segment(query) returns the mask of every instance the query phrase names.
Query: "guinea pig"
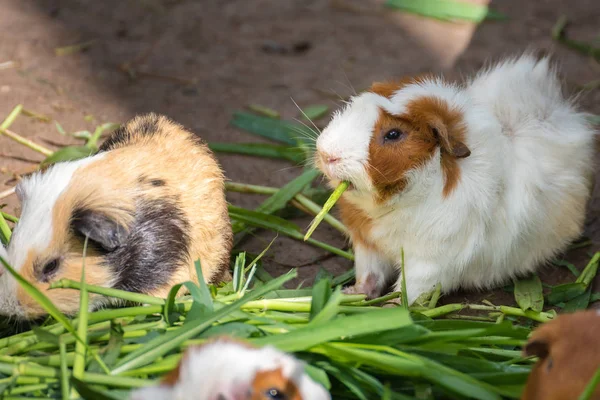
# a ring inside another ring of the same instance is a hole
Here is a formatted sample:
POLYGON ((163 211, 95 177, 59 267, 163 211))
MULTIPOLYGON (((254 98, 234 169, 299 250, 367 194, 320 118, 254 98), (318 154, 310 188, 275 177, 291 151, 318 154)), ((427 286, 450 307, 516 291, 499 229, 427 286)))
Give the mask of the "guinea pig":
POLYGON ((313 381, 305 372, 303 362, 270 346, 255 348, 247 343, 227 338, 219 338, 200 346, 188 347, 176 368, 164 377, 160 384, 135 390, 130 394, 130 400, 166 400, 175 399, 198 400, 330 400, 331 396, 324 387, 313 381))
MULTIPOLYGON (((425 76, 375 83, 366 91, 352 98, 344 108, 336 112, 316 141, 315 163, 333 188, 343 181, 351 183, 339 202, 342 220, 347 225, 355 256, 356 284, 346 289, 347 293, 363 293, 372 298, 379 296, 398 274, 404 256, 407 296, 410 303, 439 284, 445 293, 458 289, 482 289, 497 286, 514 277, 530 273, 567 247, 582 231, 593 177, 595 131, 573 101, 563 97, 557 71, 549 60, 525 54, 488 66, 462 85, 452 84, 439 77, 425 76)), ((401 277, 397 277, 394 290, 401 291, 401 277)))
MULTIPOLYGON (((23 208, 20 219, 16 225, 7 249, 7 262, 22 276, 43 292, 63 313, 72 314, 79 309, 79 292, 71 289, 49 289, 50 284, 63 278, 81 281, 85 237, 88 241, 85 263, 85 279, 88 284, 165 297, 173 285, 196 278, 194 262, 200 259, 204 280, 209 283, 229 279, 229 259, 232 242, 232 233, 225 196, 223 173, 213 155, 200 138, 164 116, 148 114, 134 118, 113 132, 101 146, 97 154, 80 160, 58 163, 21 180, 15 190, 23 208)), ((22 319, 31 319, 43 315, 44 311, 17 283, 7 271, 0 276, 0 313, 22 319)), ((90 309, 106 304, 107 298, 91 295, 90 309)))
MULTIPOLYGON (((524 356, 535 356, 540 357, 529 376, 524 390, 522 394, 522 400, 567 400, 579 398, 582 393, 600 366, 600 310, 588 310, 567 314, 562 314, 552 321, 543 324, 533 332, 523 350, 524 356)), ((591 399, 600 399, 600 387, 597 387, 591 399)))

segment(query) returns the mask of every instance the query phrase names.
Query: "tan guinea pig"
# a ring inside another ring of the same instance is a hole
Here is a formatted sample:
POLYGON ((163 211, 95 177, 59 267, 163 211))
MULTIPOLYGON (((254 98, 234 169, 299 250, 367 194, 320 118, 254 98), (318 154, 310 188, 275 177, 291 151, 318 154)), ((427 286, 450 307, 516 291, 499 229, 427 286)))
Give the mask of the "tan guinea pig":
POLYGON ((132 392, 129 400, 165 400, 175 399, 198 400, 330 400, 331 396, 324 387, 312 380, 305 371, 303 362, 270 346, 256 348, 247 343, 223 337, 199 346, 191 347, 187 349, 177 367, 167 375, 159 385, 138 389, 132 392))
MULTIPOLYGON (((560 400, 577 399, 583 391, 600 365, 600 310, 589 310, 559 315, 555 320, 545 323, 534 331, 523 351, 526 356, 538 356, 539 360, 532 370, 523 393, 522 400, 560 400)), ((591 399, 600 399, 600 387, 597 387, 591 399)))
MULTIPOLYGON (((22 212, 7 249, 9 263, 16 271, 46 294, 61 311, 71 314, 78 310, 79 291, 65 289, 48 290, 51 283, 63 278, 80 281, 84 238, 89 237, 85 268, 86 281, 90 284, 165 297, 172 285, 196 278, 194 261, 200 259, 205 280, 210 283, 229 279, 228 261, 232 242, 232 232, 225 199, 223 174, 216 160, 206 145, 195 135, 164 116, 146 114, 135 118, 116 130, 103 144, 97 154, 77 161, 59 163, 24 179, 17 185, 17 194, 22 204, 22 212)), ((44 311, 17 283, 9 273, 0 268, 0 314, 28 319, 43 315, 44 311)), ((100 296, 90 296, 91 309, 108 302, 100 296)))

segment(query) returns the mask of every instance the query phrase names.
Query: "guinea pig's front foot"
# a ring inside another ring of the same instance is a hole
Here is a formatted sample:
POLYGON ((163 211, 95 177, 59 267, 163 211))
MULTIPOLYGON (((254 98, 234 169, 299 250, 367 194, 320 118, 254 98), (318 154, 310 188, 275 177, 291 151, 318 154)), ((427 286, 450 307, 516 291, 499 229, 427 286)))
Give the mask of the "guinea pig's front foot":
POLYGON ((347 287, 343 290, 343 294, 365 294, 368 299, 372 299, 380 297, 382 294, 383 289, 383 285, 379 284, 379 280, 374 274, 369 274, 364 278, 358 279, 355 285, 347 287))

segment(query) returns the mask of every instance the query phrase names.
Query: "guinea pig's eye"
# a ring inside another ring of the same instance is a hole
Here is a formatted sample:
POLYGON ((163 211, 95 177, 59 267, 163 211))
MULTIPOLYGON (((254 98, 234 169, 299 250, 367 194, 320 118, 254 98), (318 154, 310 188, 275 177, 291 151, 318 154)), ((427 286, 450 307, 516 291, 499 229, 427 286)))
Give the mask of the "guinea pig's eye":
POLYGON ((280 390, 275 388, 271 388, 266 391, 265 394, 266 399, 273 400, 287 400, 287 396, 281 391, 280 390))
POLYGON ((385 133, 384 138, 384 142, 393 141, 399 140, 403 135, 403 133, 398 129, 392 129, 385 133))
POLYGON ((39 275, 39 279, 43 282, 47 282, 57 273, 60 266, 60 260, 61 259, 57 258, 46 263, 41 270, 39 275))

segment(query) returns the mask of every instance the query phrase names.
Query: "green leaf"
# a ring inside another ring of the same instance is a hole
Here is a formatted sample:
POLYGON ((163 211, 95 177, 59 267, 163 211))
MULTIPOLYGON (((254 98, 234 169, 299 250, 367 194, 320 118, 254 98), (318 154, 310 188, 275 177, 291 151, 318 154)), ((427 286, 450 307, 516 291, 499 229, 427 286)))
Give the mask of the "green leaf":
POLYGON ((562 302, 566 302, 575 298, 583 294, 586 290, 586 284, 579 282, 570 283, 558 285, 553 287, 551 291, 547 296, 547 300, 550 305, 554 305, 562 302))
POLYGON ((312 290, 311 308, 310 315, 310 319, 313 320, 317 314, 319 314, 329 300, 331 296, 332 292, 329 279, 323 279, 318 281, 317 281, 312 290))
POLYGON ((274 194, 262 203, 255 211, 271 214, 285 207, 289 201, 291 201, 297 194, 301 192, 315 180, 321 173, 315 169, 311 169, 306 171, 285 185, 274 194))
POLYGON ((45 342, 50 343, 57 345, 59 344, 60 338, 59 336, 39 327, 38 327, 33 326, 32 330, 41 342, 45 342))
POLYGON ((583 310, 588 308, 590 302, 591 294, 591 285, 584 293, 568 301, 564 306, 561 313, 570 313, 579 310, 583 310))
POLYGON ((89 156, 96 152, 94 150, 84 146, 68 146, 60 149, 56 151, 45 159, 41 164, 42 167, 50 165, 56 163, 61 162, 72 161, 84 158, 89 156))
POLYGON ((310 121, 313 121, 325 116, 330 108, 326 105, 318 104, 314 105, 309 106, 302 110, 302 116, 310 121))
POLYGON ((233 288, 234 292, 239 292, 242 290, 244 281, 245 257, 247 253, 243 252, 237 255, 234 265, 233 276, 233 288))
POLYGON ((537 275, 533 275, 526 279, 514 280, 514 291, 515 299, 520 308, 525 311, 529 309, 540 313, 543 309, 544 301, 542 283, 537 275))
POLYGON ((494 19, 505 19, 505 16, 497 12, 490 11, 486 5, 448 0, 387 0, 385 4, 388 7, 394 8, 428 17, 447 21, 464 20, 479 23, 487 18, 494 19))
POLYGON ((313 133, 307 128, 301 125, 287 121, 278 120, 266 117, 257 116, 249 113, 239 112, 235 112, 231 122, 234 126, 252 133, 284 144, 297 146, 300 143, 306 142, 308 138, 312 137, 313 133))
POLYGON ((313 325, 332 320, 339 312, 343 294, 342 295, 341 287, 337 287, 326 303, 318 313, 314 315, 309 325, 313 325))

